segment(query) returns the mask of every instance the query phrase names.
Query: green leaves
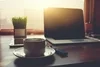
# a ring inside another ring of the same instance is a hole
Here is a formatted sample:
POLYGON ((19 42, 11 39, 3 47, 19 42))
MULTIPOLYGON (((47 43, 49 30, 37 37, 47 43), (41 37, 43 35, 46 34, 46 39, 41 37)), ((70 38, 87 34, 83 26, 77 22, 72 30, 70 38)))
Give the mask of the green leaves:
POLYGON ((26 23, 27 21, 27 17, 13 17, 12 20, 12 22, 18 23, 22 23, 22 22, 26 23))
POLYGON ((27 18, 28 17, 13 17, 12 20, 14 27, 15 28, 26 28, 27 18))

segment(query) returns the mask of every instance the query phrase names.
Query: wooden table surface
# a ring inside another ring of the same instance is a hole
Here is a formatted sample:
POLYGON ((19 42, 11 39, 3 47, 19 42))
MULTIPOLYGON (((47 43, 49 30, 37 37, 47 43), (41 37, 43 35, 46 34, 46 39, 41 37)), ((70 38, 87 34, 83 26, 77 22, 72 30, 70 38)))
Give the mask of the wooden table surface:
POLYGON ((12 50, 14 49, 10 49, 9 45, 13 37, 14 36, 0 36, 0 67, 4 67, 10 63, 12 59, 13 60, 15 58, 17 58, 12 54, 12 50))
MULTIPOLYGON (((9 35, 3 36, 5 35, 0 35, 0 67, 4 67, 8 65, 10 62, 16 58, 18 58, 14 56, 13 53, 13 52, 15 48, 10 48, 9 44, 10 44, 13 38, 13 35, 9 35)), ((34 35, 36 36, 28 36, 28 38, 36 37, 40 37, 43 38, 43 36, 39 35, 40 36, 34 35)))
MULTIPOLYGON (((48 62, 50 61, 51 62, 47 65, 41 66, 39 67, 50 66, 62 66, 62 65, 66 67, 67 66, 72 66, 78 64, 79 67, 81 63, 82 65, 81 67, 85 65, 85 67, 89 67, 89 65, 92 67, 100 67, 100 44, 82 44, 81 45, 77 45, 61 46, 57 47, 61 49, 62 49, 68 52, 68 57, 65 57, 63 58, 55 54, 53 54, 55 55, 51 57, 53 58, 52 62, 50 60, 52 59, 48 58, 48 59, 47 63, 48 62)), ((12 53, 15 48, 10 48, 9 45, 13 37, 14 36, 0 36, 0 67, 36 67, 38 66, 34 66, 34 63, 36 62, 32 61, 33 62, 29 61, 32 63, 27 62, 24 58, 24 60, 22 59, 20 59, 13 55, 13 53, 12 53)), ((47 58, 45 61, 45 59, 42 61, 46 63, 47 58)), ((41 64, 41 61, 40 62, 41 64)))

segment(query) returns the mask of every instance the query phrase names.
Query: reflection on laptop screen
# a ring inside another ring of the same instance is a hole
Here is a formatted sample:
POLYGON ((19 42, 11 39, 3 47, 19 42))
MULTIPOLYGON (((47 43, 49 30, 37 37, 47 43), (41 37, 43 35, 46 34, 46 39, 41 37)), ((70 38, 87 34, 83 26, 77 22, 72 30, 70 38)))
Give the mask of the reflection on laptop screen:
POLYGON ((83 11, 80 9, 65 8, 46 8, 44 11, 44 31, 45 37, 57 39, 77 39, 84 38, 85 37, 84 26, 83 11))

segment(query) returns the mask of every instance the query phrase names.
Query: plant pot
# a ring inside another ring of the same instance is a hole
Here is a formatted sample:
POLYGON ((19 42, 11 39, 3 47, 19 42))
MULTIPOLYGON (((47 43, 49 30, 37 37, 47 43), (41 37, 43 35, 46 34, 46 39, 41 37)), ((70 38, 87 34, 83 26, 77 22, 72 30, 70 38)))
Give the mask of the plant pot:
POLYGON ((27 18, 18 17, 18 18, 14 17, 12 18, 13 27, 14 27, 14 38, 15 40, 14 40, 16 45, 17 43, 23 43, 23 42, 21 42, 21 41, 23 41, 24 38, 26 38, 26 25, 27 25, 27 18), (18 40, 19 39, 19 40, 18 40), (19 42, 20 41, 20 42, 19 42))

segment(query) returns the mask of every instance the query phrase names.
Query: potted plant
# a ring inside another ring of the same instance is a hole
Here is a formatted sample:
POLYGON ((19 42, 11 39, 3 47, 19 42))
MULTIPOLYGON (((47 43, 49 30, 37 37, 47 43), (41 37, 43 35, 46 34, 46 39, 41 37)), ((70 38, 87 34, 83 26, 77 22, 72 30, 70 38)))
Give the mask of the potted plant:
POLYGON ((14 29, 14 34, 15 44, 18 43, 23 43, 23 38, 26 38, 26 29, 27 21, 27 17, 12 17, 12 21, 14 29))

